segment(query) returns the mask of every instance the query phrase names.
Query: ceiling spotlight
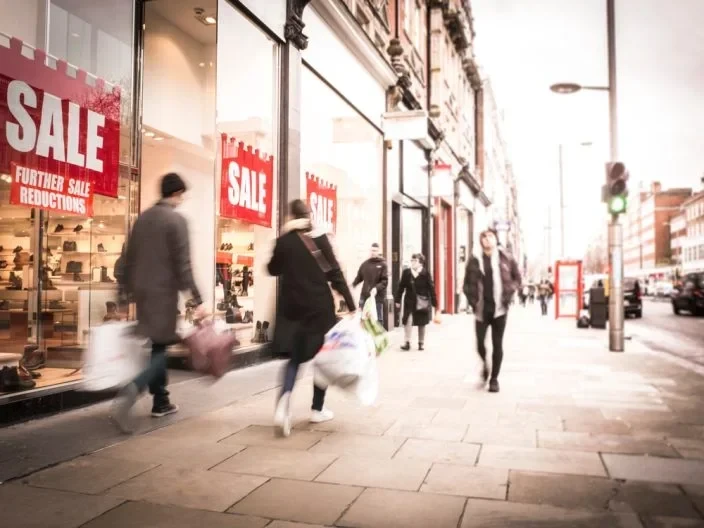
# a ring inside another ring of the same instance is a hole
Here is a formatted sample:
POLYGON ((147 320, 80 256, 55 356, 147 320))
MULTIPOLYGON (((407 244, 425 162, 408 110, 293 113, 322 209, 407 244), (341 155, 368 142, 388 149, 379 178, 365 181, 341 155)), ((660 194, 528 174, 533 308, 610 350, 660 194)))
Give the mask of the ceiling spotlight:
POLYGON ((205 10, 201 7, 197 7, 193 9, 195 18, 203 24, 208 26, 215 25, 217 21, 215 15, 206 15, 205 10))
POLYGON ((154 141, 162 141, 165 139, 162 137, 158 137, 158 136, 153 138, 154 141))
POLYGON ((199 67, 203 68, 204 66, 205 68, 205 64, 204 62, 200 62, 199 65, 199 67))
POLYGON ((145 131, 145 136, 148 137, 152 138, 155 137, 155 133, 150 131, 146 132, 145 131))

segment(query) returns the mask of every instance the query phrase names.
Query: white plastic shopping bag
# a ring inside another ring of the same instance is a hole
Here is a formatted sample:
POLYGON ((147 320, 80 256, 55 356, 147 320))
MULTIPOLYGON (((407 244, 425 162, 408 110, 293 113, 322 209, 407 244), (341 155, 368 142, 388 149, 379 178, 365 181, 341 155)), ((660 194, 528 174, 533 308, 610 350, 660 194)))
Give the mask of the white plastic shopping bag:
POLYGON ((360 317, 346 318, 341 321, 326 334, 325 343, 314 359, 314 375, 315 383, 322 388, 336 386, 356 396, 362 404, 371 405, 375 401, 378 394, 378 373, 376 367, 376 349, 374 341, 371 335, 365 331, 360 317))
POLYGON ((88 391, 100 391, 116 388, 125 384, 135 377, 146 366, 146 357, 145 348, 146 340, 135 335, 136 322, 109 322, 91 329, 88 348, 84 351, 83 364, 83 378, 82 389, 88 391))

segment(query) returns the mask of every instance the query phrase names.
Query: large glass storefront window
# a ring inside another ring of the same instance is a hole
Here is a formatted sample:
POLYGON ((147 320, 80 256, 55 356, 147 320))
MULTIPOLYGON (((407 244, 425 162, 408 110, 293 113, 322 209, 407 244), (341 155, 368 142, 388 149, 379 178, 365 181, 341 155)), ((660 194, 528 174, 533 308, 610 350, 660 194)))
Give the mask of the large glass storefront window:
POLYGON ((90 327, 120 317, 113 269, 122 249, 138 187, 133 136, 133 3, 114 0, 28 0, 20 3, 1 0, 0 13, 0 366, 7 366, 0 381, 0 393, 11 393, 79 381, 82 351, 86 345, 90 327))
POLYGON ((277 161, 273 154, 277 152, 277 99, 278 45, 225 0, 219 0, 217 56, 217 135, 219 143, 216 193, 217 215, 216 219, 215 312, 238 331, 238 338, 243 346, 252 343, 265 343, 271 338, 276 296, 276 280, 268 275, 267 264, 276 235, 278 202, 277 161))
MULTIPOLYGON (((339 260, 347 277, 351 280, 362 262, 367 258, 371 243, 382 243, 383 216, 382 212, 383 144, 381 133, 367 121, 311 71, 304 67, 302 75, 301 163, 303 174, 301 180, 302 187, 310 190, 309 177, 313 176, 319 187, 336 189, 334 208, 336 212, 335 219, 332 223, 339 260)), ((324 212, 330 209, 323 209, 317 215, 318 220, 330 225, 324 212)))
MULTIPOLYGON (((188 221, 194 277, 206 305, 212 310, 214 243, 214 226, 211 220, 214 216, 216 137, 215 123, 216 89, 216 51, 217 23, 206 23, 206 18, 217 22, 217 0, 199 2, 200 16, 196 16, 192 6, 176 0, 155 0, 145 4, 142 153, 141 210, 147 209, 160 199, 160 182, 163 175, 174 171, 183 177, 189 187, 179 211, 188 221)), ((179 327, 183 329, 191 326, 188 298, 181 297, 179 327)))

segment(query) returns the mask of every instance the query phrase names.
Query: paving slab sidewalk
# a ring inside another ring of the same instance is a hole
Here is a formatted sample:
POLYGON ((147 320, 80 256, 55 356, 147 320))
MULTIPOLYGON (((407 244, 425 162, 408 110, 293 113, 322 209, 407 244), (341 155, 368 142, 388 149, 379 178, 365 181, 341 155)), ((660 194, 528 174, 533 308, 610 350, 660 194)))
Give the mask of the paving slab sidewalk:
MULTIPOLYGON (((476 359, 472 316, 449 316, 429 329, 425 351, 400 352, 398 332, 393 337, 395 347, 380 359, 381 386, 378 404, 365 408, 334 390, 327 399, 337 418, 325 424, 308 424, 311 378, 302 378, 292 400, 296 427, 290 439, 276 438, 270 424, 274 402, 277 368, 260 376, 263 389, 230 404, 135 437, 0 486, 0 503, 14 505, 2 514, 10 526, 121 527, 131 523, 149 527, 226 526, 285 528, 320 526, 371 527, 596 527, 704 527, 704 409, 694 404, 704 399, 703 377, 632 342, 624 354, 608 353, 604 331, 576 329, 574 323, 541 317, 536 307, 515 308, 510 312, 500 393, 491 394, 478 384, 479 363, 476 359)), ((250 377, 245 371, 228 374, 227 387, 250 377)), ((81 430, 64 433, 80 440, 81 430)))

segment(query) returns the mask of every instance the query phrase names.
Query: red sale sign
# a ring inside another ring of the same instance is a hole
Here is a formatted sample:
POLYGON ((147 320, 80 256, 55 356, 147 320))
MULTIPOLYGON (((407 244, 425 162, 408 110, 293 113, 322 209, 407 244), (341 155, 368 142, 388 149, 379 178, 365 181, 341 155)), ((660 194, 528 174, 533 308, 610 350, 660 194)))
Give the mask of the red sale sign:
POLYGON ((16 163, 19 168, 33 170, 46 176, 31 179, 43 182, 62 177, 68 191, 72 181, 86 183, 78 193, 83 194, 88 192, 117 198, 119 179, 120 105, 120 90, 118 86, 109 87, 105 81, 91 77, 84 71, 71 69, 65 61, 50 59, 45 52, 26 45, 16 38, 9 38, 9 47, 0 33, 0 172, 11 172, 11 164, 16 163))
POLYGON ((227 218, 237 219, 249 223, 271 228, 272 222, 273 190, 273 156, 268 156, 237 140, 222 133, 222 151, 220 215, 227 218))
POLYGON ((306 194, 314 222, 320 227, 324 228, 329 233, 336 233, 337 206, 337 187, 318 178, 314 174, 306 172, 306 194))
POLYGON ((43 209, 56 212, 91 217, 93 216, 93 192, 91 182, 50 173, 19 165, 11 162, 11 178, 10 203, 12 204, 43 209))

